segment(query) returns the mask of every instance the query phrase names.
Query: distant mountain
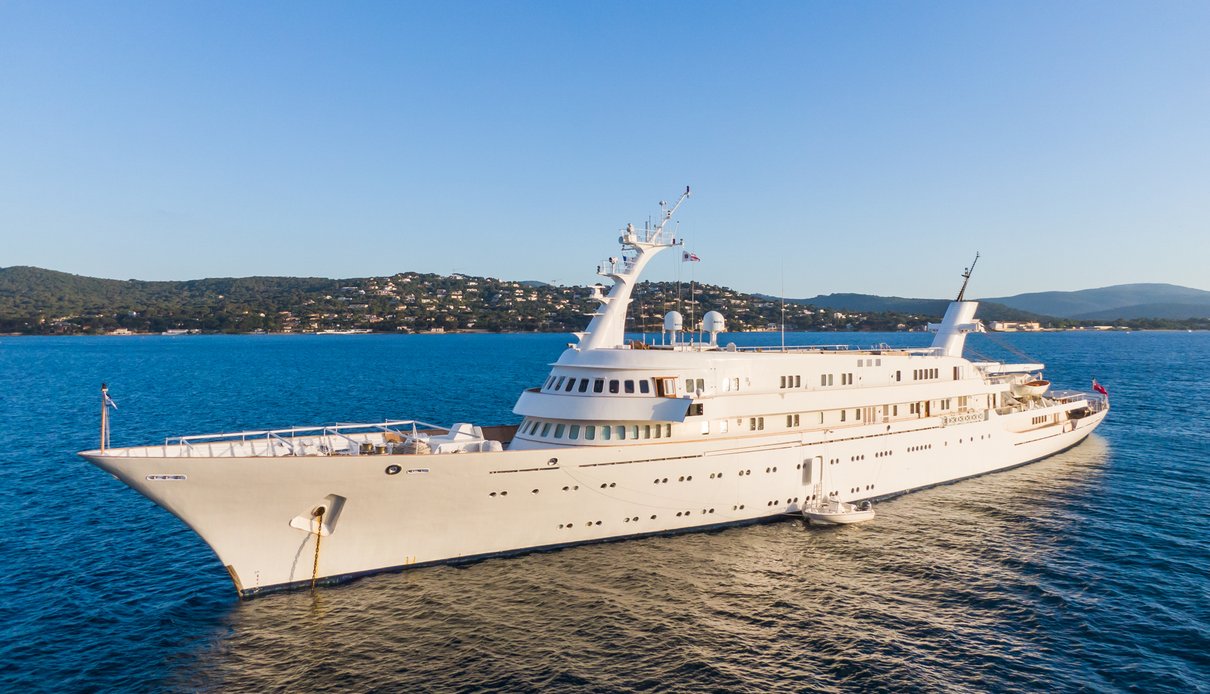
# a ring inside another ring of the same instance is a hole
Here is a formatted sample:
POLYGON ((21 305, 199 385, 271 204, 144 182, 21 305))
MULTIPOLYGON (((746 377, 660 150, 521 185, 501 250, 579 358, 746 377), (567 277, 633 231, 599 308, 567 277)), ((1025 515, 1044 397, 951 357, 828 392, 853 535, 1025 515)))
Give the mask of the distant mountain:
MULTIPOLYGON (((922 299, 895 297, 885 297, 873 295, 849 293, 826 294, 807 299, 786 299, 790 303, 813 305, 838 311, 855 312, 887 312, 938 318, 943 315, 950 302, 946 299, 922 299)), ((981 320, 1029 321, 1047 320, 1048 316, 1020 310, 991 301, 982 301, 977 314, 981 320)))
POLYGON ((1013 308, 1056 317, 1089 320, 1102 320, 1148 318, 1210 318, 1210 291, 1159 283, 1117 285, 1076 291, 1027 293, 1009 297, 988 298, 984 301, 997 302, 1013 308))

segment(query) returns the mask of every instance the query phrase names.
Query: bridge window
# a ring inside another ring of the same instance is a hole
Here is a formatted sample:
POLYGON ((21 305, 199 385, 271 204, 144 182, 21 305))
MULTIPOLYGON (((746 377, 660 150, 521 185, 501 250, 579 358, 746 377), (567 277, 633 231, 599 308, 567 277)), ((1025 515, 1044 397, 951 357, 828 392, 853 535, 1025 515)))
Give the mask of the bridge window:
POLYGON ((566 377, 559 377, 556 383, 553 388, 553 390, 557 390, 563 387, 566 377))
POLYGON ((558 439, 563 437, 565 430, 565 425, 561 423, 555 426, 554 431, 554 438, 558 439))
POLYGON ((580 379, 580 383, 578 388, 578 392, 583 393, 587 391, 589 384, 589 379, 580 379))
POLYGON ((564 390, 566 392, 571 392, 575 386, 576 380, 575 378, 569 378, 566 383, 564 390))
POLYGON ((676 379, 673 377, 659 377, 655 379, 656 391, 657 396, 661 397, 676 398, 676 379))
POLYGON ((601 435, 602 439, 607 441, 611 439, 612 429, 610 425, 606 425, 601 427, 601 435))
POLYGON ((650 394, 650 385, 648 380, 644 379, 639 381, 639 389, 641 394, 650 394))
POLYGON ((609 382, 609 392, 612 394, 616 394, 620 392, 620 384, 619 380, 615 379, 611 379, 609 382))
POLYGON ((633 379, 629 379, 624 381, 624 393, 631 394, 635 393, 635 383, 633 379))
POLYGON ((540 436, 545 437, 549 434, 552 425, 549 421, 543 424, 540 436))
POLYGON ((594 393, 602 393, 604 390, 604 379, 599 378, 594 380, 593 387, 594 393))
POLYGON ((579 438, 580 429, 580 425, 574 424, 569 426, 568 438, 574 440, 579 438))
POLYGON ((595 440, 596 436, 596 427, 590 425, 584 427, 584 435, 585 440, 595 440))

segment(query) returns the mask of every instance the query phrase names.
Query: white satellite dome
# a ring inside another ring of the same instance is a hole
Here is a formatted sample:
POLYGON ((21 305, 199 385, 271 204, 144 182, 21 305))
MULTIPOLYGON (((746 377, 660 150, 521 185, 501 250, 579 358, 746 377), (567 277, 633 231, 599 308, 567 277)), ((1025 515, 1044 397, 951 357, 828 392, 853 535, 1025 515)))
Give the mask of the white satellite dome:
POLYGON ((680 332, 683 328, 683 317, 681 313, 675 310, 667 313, 664 318, 664 330, 667 332, 680 332))

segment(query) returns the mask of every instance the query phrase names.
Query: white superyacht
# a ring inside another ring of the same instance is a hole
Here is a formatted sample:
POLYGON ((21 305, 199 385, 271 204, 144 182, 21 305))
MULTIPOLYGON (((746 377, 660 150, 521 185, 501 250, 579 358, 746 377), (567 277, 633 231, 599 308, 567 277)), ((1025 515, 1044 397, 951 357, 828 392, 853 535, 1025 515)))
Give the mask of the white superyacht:
POLYGON ((673 206, 664 205, 659 224, 621 233, 622 254, 598 269, 614 283, 585 329, 558 359, 542 386, 523 391, 513 411, 522 418, 518 426, 433 425, 413 420, 178 437, 159 445, 109 448, 103 423, 101 448, 80 454, 180 518, 209 544, 229 573, 240 595, 337 581, 377 572, 585 543, 758 522, 813 507, 865 502, 1038 460, 1077 444, 1090 434, 1108 413, 1108 399, 1101 394, 1050 391, 1038 363, 1012 364, 964 359, 965 335, 980 329, 974 301, 951 302, 930 348, 833 349, 816 347, 739 348, 717 344, 725 322, 716 311, 703 316, 701 340, 693 340, 676 311, 668 315, 660 345, 625 340, 625 322, 633 288, 645 266, 658 252, 679 245, 664 227, 689 191, 673 206))

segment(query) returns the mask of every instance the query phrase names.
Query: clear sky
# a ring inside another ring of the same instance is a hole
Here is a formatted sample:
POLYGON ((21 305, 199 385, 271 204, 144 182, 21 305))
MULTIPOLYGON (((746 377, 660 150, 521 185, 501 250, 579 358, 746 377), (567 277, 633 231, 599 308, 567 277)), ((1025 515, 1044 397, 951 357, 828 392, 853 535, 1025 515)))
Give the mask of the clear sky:
MULTIPOLYGON (((0 266, 33 265, 92 276, 149 279, 258 275, 367 276, 413 270, 590 284, 597 261, 617 253, 616 231, 629 221, 641 223, 689 183, 695 194, 678 216, 700 280, 794 298, 841 291, 931 298, 953 295, 975 250, 984 253, 970 291, 976 297, 1134 282, 1164 282, 1210 288, 1210 2, 427 2, 89 2, 0 1, 0 266)), ((648 277, 674 279, 679 263, 666 253, 648 277)))

